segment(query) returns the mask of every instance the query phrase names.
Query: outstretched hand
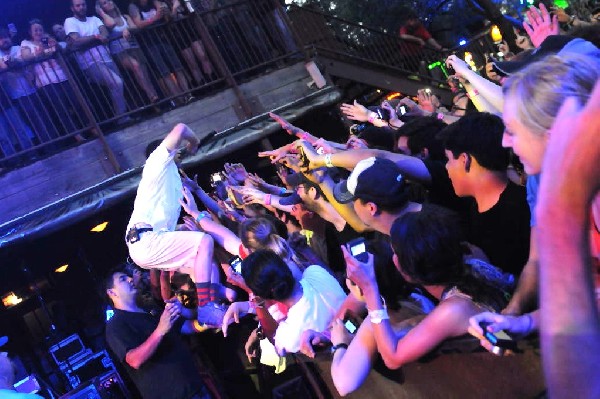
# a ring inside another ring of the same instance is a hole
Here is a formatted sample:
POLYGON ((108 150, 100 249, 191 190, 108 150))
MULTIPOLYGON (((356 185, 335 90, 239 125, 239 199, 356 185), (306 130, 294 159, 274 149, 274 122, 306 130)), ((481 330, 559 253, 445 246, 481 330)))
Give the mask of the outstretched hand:
POLYGON ((560 31, 559 32, 558 16, 550 14, 546 7, 543 3, 540 3, 540 7, 538 10, 535 6, 531 6, 527 13, 527 21, 523 23, 523 26, 530 38, 532 43, 536 48, 540 46, 543 41, 550 35, 558 35, 560 31))
POLYGON ((350 119, 362 122, 368 121, 368 112, 369 112, 367 108, 360 104, 356 100, 351 104, 347 104, 345 103, 340 106, 340 110, 350 119))
POLYGON ((180 199, 180 203, 186 213, 193 216, 193 213, 197 213, 198 211, 197 205, 193 196, 193 195, 187 187, 183 187, 183 197, 184 198, 180 199))
POLYGON ((300 128, 295 126, 282 117, 274 113, 269 113, 269 116, 278 123, 279 123, 282 128, 282 129, 286 130, 289 134, 293 136, 297 136, 300 134, 305 133, 303 129, 300 128))

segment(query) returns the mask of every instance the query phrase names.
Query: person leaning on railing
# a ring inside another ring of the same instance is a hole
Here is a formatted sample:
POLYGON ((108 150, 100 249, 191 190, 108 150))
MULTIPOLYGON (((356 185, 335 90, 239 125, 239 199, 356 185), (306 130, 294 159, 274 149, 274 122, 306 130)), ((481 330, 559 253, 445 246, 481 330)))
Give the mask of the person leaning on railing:
MULTIPOLYGON (((162 89, 169 97, 178 96, 190 90, 189 84, 184 71, 184 67, 170 42, 165 30, 170 28, 167 26, 161 26, 144 33, 140 40, 145 49, 148 53, 150 61, 159 75, 159 83, 162 89)), ((165 2, 154 0, 133 0, 129 5, 129 14, 136 26, 140 29, 144 29, 155 26, 168 21, 173 17, 172 11, 165 2)), ((194 99, 189 93, 185 98, 182 98, 178 101, 185 103, 194 99)))
MULTIPOLYGON (((76 120, 75 111, 78 101, 69 83, 66 74, 58 61, 55 57, 47 58, 56 53, 58 44, 55 38, 46 33, 40 19, 32 19, 29 23, 29 39, 21 41, 21 55, 24 60, 34 60, 38 58, 45 59, 33 65, 36 86, 44 93, 46 109, 51 110, 56 114, 58 124, 57 129, 62 135, 75 131, 82 127, 82 123, 76 120)), ((76 141, 83 141, 82 135, 76 135, 76 141)))
POLYGON ((119 9, 112 0, 96 0, 96 12, 103 21, 109 32, 109 49, 111 54, 123 68, 132 73, 137 83, 144 91, 151 104, 156 102, 160 99, 150 80, 145 60, 138 44, 131 32, 138 28, 128 14, 122 14, 119 9))

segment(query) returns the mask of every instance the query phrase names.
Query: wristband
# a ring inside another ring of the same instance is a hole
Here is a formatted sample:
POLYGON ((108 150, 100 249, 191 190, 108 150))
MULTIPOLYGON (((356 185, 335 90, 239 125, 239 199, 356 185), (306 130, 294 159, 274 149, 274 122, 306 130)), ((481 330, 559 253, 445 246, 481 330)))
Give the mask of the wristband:
POLYGON ((331 353, 334 354, 339 349, 348 349, 348 344, 342 343, 335 345, 331 347, 331 353))
POLYGON ((368 114, 367 121, 372 124, 373 124, 374 120, 377 119, 378 119, 378 115, 374 112, 369 112, 368 114))
POLYGON ((470 94, 468 91, 466 94, 469 99, 473 99, 472 98, 477 96, 478 94, 479 96, 479 92, 475 89, 473 89, 470 94))
POLYGON ((271 205, 271 201, 272 197, 271 194, 266 194, 264 198, 264 204, 267 205, 271 205))
POLYGON ((206 217, 208 217, 208 215, 207 213, 203 211, 202 213, 201 211, 195 219, 195 222, 199 224, 202 219, 206 217))
POLYGON ((328 153, 329 154, 325 154, 324 161, 326 167, 329 168, 333 168, 334 166, 332 163, 331 156, 332 158, 332 154, 328 153))
POLYGON ((368 313, 372 324, 379 324, 384 320, 389 319, 389 316, 386 308, 382 308, 384 309, 370 310, 368 313))
POLYGON ((441 121, 443 121, 445 115, 443 113, 439 112, 438 114, 437 112, 436 118, 441 121))
POLYGON ((287 191, 287 189, 282 187, 281 189, 280 187, 280 195, 284 195, 287 191))

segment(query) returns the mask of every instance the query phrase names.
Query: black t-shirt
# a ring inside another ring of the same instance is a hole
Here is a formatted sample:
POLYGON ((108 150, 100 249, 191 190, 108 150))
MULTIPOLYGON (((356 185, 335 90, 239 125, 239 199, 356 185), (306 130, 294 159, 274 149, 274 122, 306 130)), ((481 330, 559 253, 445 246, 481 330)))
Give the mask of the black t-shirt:
POLYGON ((444 206, 457 212, 463 220, 463 227, 468 241, 482 249, 488 257, 491 263, 505 271, 516 275, 520 274, 528 258, 530 239, 530 213, 526 198, 526 187, 519 186, 510 181, 497 202, 492 208, 479 214, 476 201, 472 198, 459 198, 455 193, 450 179, 443 163, 436 161, 423 161, 431 174, 431 184, 429 188, 429 202, 444 206))
POLYGON ((342 231, 337 231, 335 227, 332 223, 328 222, 325 229, 325 237, 327 249, 328 260, 328 267, 335 272, 345 272, 346 266, 340 246, 345 244, 353 239, 360 237, 361 235, 354 230, 347 222, 342 231))
POLYGON ((136 370, 126 363, 125 358, 128 351, 141 345, 148 338, 158 325, 160 313, 156 316, 146 313, 131 312, 115 309, 113 318, 106 325, 106 337, 108 345, 115 355, 122 363, 133 380, 144 399, 187 399, 191 398, 194 394, 204 392, 203 384, 189 349, 182 340, 179 333, 181 322, 176 323, 170 331, 163 338, 153 355, 136 370))

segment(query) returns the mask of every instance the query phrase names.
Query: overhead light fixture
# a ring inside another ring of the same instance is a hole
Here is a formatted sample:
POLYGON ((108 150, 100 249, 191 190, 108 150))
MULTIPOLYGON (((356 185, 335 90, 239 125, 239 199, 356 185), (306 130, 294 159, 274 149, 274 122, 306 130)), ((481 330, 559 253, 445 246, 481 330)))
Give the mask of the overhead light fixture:
POLYGON ((2 297, 2 301, 3 305, 7 308, 9 308, 18 304, 22 302, 24 300, 23 299, 19 297, 13 292, 9 292, 2 297))
POLYGON ((65 272, 68 269, 69 265, 67 264, 65 264, 61 266, 56 269, 55 270, 56 273, 61 273, 65 272))
POLYGON ((107 220, 106 222, 101 223, 93 227, 90 231, 93 232, 103 232, 106 228, 108 224, 107 220))

